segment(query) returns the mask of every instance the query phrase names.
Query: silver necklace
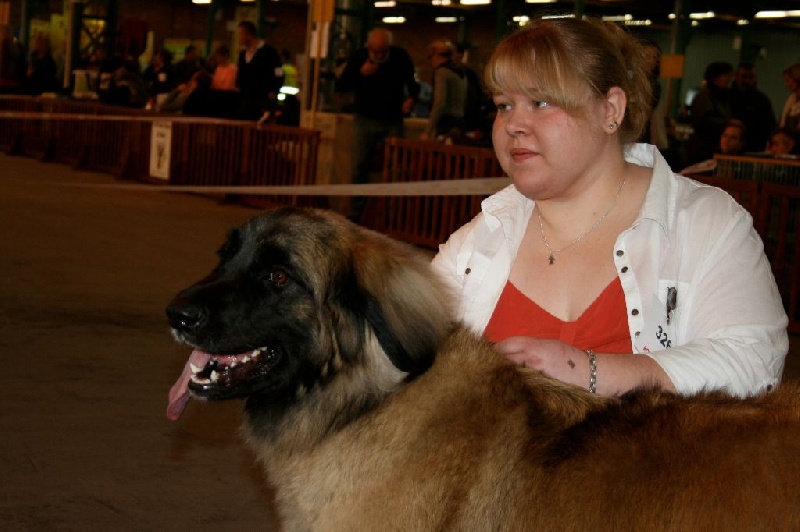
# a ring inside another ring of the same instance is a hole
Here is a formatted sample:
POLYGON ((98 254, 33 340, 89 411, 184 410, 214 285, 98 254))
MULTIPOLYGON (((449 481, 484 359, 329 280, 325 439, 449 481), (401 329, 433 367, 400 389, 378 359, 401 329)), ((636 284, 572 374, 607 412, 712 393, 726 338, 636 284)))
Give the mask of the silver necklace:
POLYGON ((627 171, 626 171, 615 195, 612 203, 608 210, 587 230, 577 238, 565 246, 557 250, 553 250, 548 241, 544 230, 542 218, 538 207, 536 210, 538 218, 540 231, 543 242, 549 253, 548 261, 551 266, 555 261, 555 255, 562 252, 575 245, 581 241, 599 227, 602 222, 608 217, 615 207, 621 194, 627 178, 627 171))

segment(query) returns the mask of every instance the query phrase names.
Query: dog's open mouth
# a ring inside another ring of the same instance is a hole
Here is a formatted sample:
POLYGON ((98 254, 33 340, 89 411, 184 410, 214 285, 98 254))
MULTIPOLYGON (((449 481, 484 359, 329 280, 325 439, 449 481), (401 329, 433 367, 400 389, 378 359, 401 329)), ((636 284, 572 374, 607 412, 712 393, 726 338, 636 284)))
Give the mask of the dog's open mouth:
POLYGON ((192 394, 200 398, 213 399, 223 399, 235 396, 235 389, 238 384, 250 381, 264 374, 274 366, 279 358, 279 354, 275 349, 265 347, 233 355, 216 355, 197 349, 193 351, 184 367, 182 373, 169 392, 168 418, 174 421, 180 417, 192 394))

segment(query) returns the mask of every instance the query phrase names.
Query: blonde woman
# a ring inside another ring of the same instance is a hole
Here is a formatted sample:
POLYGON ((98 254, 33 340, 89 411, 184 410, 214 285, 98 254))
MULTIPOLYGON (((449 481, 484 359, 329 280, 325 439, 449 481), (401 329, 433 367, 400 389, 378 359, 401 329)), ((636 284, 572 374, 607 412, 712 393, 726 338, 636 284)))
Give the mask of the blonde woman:
POLYGON ((723 192, 675 174, 654 146, 636 143, 651 112, 651 86, 641 45, 619 26, 594 19, 537 19, 499 43, 486 69, 486 81, 498 111, 493 128, 493 149, 513 185, 482 202, 482 213, 458 231, 441 248, 433 263, 459 298, 458 316, 471 328, 496 344, 496 349, 516 363, 541 370, 551 376, 598 393, 617 394, 648 384, 683 393, 720 388, 741 396, 769 389, 779 382, 788 346, 787 319, 761 242, 746 211, 723 192))

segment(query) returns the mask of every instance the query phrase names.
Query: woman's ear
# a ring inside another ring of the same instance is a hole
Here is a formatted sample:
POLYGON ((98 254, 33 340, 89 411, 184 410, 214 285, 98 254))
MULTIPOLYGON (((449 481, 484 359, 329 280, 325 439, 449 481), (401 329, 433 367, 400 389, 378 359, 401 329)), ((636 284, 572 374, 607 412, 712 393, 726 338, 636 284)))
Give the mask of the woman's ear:
POLYGON ((627 95, 620 87, 612 87, 607 94, 605 102, 605 115, 606 131, 609 133, 614 133, 624 119, 627 102, 627 95))

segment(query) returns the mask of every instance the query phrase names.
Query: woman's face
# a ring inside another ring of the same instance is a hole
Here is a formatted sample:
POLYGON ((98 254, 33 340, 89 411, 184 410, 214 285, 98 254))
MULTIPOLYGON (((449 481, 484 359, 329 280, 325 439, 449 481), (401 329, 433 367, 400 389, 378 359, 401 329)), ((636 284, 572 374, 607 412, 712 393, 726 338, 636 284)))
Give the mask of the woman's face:
POLYGON ((580 190, 580 183, 593 179, 591 168, 598 160, 608 137, 603 133, 602 103, 596 103, 589 109, 588 118, 573 117, 561 108, 548 102, 532 101, 527 95, 516 93, 501 93, 493 97, 497 110, 492 135, 494 148, 501 166, 513 181, 520 193, 532 199, 545 199, 569 195, 577 185, 580 190))

